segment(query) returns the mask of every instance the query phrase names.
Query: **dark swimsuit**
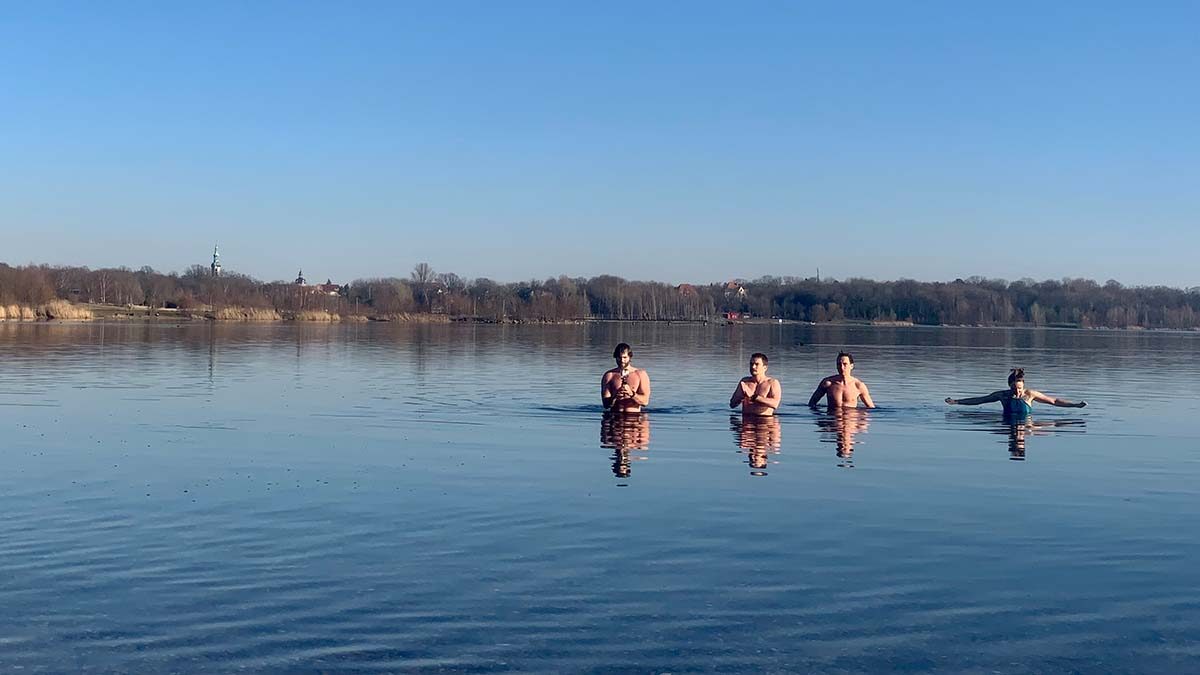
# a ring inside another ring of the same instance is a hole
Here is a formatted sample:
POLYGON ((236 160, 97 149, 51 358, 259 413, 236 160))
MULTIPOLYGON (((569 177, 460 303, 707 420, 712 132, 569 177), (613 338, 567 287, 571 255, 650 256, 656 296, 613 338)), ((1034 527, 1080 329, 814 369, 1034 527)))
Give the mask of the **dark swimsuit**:
POLYGON ((1017 417, 1025 417, 1030 415, 1032 411, 1031 404, 1024 399, 1015 397, 1010 394, 1001 399, 1005 415, 1017 417))

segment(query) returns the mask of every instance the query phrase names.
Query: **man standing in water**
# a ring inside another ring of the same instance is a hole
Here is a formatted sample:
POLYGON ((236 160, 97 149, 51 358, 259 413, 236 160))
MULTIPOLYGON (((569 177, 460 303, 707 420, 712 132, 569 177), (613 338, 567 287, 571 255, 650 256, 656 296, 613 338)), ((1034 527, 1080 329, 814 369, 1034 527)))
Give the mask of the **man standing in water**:
POLYGON ((642 407, 648 405, 651 392, 650 380, 647 371, 631 366, 632 350, 627 343, 619 343, 614 350, 613 357, 616 362, 616 367, 605 372, 602 377, 601 388, 602 403, 605 409, 617 412, 640 412, 642 407))
POLYGON ((780 404, 782 392, 780 383, 767 375, 768 359, 765 354, 756 353, 751 356, 749 368, 750 375, 741 379, 729 402, 730 409, 741 404, 743 414, 766 416, 773 415, 780 404))
POLYGON ((810 398, 809 407, 815 407, 823 396, 827 399, 828 409, 841 408, 856 408, 860 399, 866 408, 874 408, 875 406, 865 382, 853 376, 854 360, 851 354, 847 352, 839 352, 837 359, 837 366, 838 374, 822 380, 810 398))

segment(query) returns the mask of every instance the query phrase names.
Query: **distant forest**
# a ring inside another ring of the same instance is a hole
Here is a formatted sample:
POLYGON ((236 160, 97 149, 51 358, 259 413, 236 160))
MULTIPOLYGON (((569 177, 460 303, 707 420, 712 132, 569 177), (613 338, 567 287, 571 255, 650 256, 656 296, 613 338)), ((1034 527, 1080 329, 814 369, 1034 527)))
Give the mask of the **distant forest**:
POLYGON ((976 277, 945 282, 847 280, 783 277, 676 286, 650 281, 633 281, 606 275, 586 279, 566 277, 501 284, 487 278, 465 279, 453 273, 437 273, 426 263, 418 264, 406 278, 359 279, 344 285, 262 281, 233 272, 214 276, 207 267, 196 264, 181 274, 158 272, 146 266, 139 270, 41 266, 15 267, 0 263, 0 304, 38 306, 56 299, 77 302, 171 308, 201 312, 227 307, 272 309, 278 312, 319 311, 381 318, 401 314, 428 313, 495 321, 556 321, 586 319, 653 320, 724 320, 731 312, 750 317, 818 322, 855 321, 904 322, 926 325, 1007 325, 1200 329, 1200 288, 1129 287, 1112 280, 1102 283, 1084 279, 1006 281, 976 277))

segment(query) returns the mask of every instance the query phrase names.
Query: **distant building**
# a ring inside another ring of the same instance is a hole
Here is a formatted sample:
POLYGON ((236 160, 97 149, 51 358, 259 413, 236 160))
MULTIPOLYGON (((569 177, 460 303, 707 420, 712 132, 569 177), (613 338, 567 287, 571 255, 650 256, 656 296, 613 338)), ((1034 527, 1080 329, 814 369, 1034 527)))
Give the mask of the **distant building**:
POLYGON ((747 296, 747 292, 742 284, 736 281, 728 281, 724 287, 724 294, 726 298, 731 298, 735 297, 739 299, 743 299, 747 296))
POLYGON ((298 275, 294 283, 295 285, 300 286, 306 286, 307 282, 302 273, 302 269, 298 270, 298 275))
POLYGON ((221 276, 222 267, 220 263, 218 247, 214 244, 213 256, 211 266, 211 270, 212 276, 217 277, 221 276))
POLYGON ((698 297, 698 291, 693 285, 684 283, 686 284, 680 284, 676 289, 681 296, 688 297, 698 297))
POLYGON ((328 277, 327 280, 324 284, 320 284, 315 287, 318 292, 331 296, 336 296, 340 294, 341 288, 338 284, 333 283, 328 277))

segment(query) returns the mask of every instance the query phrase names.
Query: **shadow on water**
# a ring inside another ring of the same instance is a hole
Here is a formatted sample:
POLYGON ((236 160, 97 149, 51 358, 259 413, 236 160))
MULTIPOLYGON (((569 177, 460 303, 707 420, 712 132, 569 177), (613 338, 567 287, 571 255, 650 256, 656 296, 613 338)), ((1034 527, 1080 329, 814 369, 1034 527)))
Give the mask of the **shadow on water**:
POLYGON ((747 463, 751 469, 750 474, 754 476, 764 476, 768 475, 766 470, 769 464, 778 464, 778 460, 771 459, 771 455, 779 455, 781 448, 781 424, 776 416, 764 416, 731 414, 729 418, 730 429, 734 434, 734 439, 740 453, 744 452, 747 457, 747 463))
MULTIPOLYGON (((645 412, 629 413, 605 412, 601 417, 600 432, 600 447, 612 450, 611 458, 613 475, 619 479, 628 479, 632 472, 631 461, 644 461, 649 457, 632 455, 630 452, 649 449, 650 429, 649 415, 645 412)), ((619 483, 621 487, 628 483, 619 483)))
POLYGON ((1002 413, 976 411, 946 412, 946 419, 952 425, 964 429, 984 432, 1004 437, 1008 447, 1009 459, 1017 461, 1025 461, 1027 440, 1034 436, 1067 433, 1086 433, 1086 420, 1079 418, 1064 418, 1036 420, 1030 415, 1013 415, 1002 413))

